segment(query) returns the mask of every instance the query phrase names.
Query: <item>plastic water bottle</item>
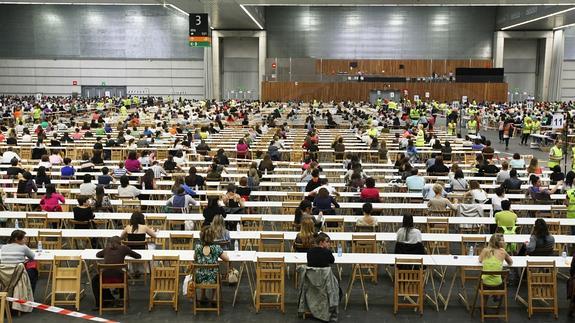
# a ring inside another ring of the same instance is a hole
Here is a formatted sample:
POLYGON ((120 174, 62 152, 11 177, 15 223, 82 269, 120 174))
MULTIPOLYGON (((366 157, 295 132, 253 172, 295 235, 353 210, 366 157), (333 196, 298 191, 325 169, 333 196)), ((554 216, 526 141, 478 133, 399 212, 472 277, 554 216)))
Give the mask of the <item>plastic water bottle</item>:
POLYGON ((342 255, 342 247, 341 243, 338 243, 337 252, 338 253, 338 257, 341 257, 342 255))
POLYGON ((267 167, 264 171, 264 174, 267 175, 268 175, 268 172, 267 167))
POLYGON ((237 240, 235 240, 234 245, 234 251, 239 251, 239 241, 237 240))
POLYGON ((469 248, 468 256, 474 256, 474 248, 475 247, 471 246, 469 248))
POLYGON ((38 241, 37 245, 37 249, 38 253, 41 253, 43 251, 42 242, 40 241, 38 241))
POLYGON ((17 219, 15 219, 15 228, 18 229, 19 229, 19 220, 17 219))
POLYGON ((566 263, 567 254, 566 247, 567 246, 564 246, 561 256, 562 256, 564 263, 566 263))
POLYGON ((199 187, 196 183, 195 188, 196 194, 198 192, 199 188, 199 187))
POLYGON ((238 222, 236 226, 236 231, 239 232, 241 231, 241 226, 239 222, 238 222))

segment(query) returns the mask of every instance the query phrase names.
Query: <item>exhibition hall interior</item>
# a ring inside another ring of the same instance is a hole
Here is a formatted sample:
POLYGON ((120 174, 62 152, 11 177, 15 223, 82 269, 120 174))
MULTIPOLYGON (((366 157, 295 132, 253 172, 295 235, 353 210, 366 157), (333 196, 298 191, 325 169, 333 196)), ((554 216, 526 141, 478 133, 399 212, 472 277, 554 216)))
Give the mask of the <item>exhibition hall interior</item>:
POLYGON ((0 3, 0 322, 355 322, 359 321, 435 322, 575 322, 575 60, 575 3, 565 0, 14 0, 0 3))

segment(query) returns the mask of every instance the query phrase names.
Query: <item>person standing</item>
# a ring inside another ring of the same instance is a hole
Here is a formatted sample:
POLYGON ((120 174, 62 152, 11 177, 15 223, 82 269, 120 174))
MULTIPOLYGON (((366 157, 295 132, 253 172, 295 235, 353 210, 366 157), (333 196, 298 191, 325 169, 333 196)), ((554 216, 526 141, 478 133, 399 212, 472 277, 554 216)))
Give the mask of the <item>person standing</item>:
POLYGON ((563 151, 561 147, 562 143, 561 140, 557 140, 554 146, 550 148, 549 155, 549 160, 547 164, 547 165, 551 170, 554 166, 558 165, 561 166, 561 161, 563 157, 563 151))

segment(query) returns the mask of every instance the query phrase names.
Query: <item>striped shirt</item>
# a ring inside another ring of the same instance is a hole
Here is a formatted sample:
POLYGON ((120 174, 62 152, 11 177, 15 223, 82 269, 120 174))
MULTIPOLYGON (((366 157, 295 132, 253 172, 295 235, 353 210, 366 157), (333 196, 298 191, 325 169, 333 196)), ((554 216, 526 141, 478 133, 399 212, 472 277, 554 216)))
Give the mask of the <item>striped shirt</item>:
POLYGON ((120 177, 127 174, 127 170, 124 168, 116 168, 118 169, 114 169, 113 173, 115 177, 120 177))
POLYGON ((11 243, 2 246, 0 252, 1 252, 0 259, 0 263, 5 264, 13 264, 24 263, 27 257, 29 259, 34 259, 35 255, 26 245, 22 245, 15 243, 11 243))

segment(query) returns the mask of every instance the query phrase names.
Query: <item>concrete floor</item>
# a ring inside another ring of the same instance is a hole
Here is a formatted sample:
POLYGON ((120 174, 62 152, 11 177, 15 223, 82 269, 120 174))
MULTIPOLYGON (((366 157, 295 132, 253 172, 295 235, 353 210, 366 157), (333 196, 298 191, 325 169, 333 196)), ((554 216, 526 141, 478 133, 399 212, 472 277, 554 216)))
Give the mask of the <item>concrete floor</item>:
MULTIPOLYGON (((260 322, 273 323, 304 322, 304 320, 297 317, 297 308, 296 291, 291 280, 286 280, 286 313, 282 314, 276 310, 264 310, 257 315, 249 300, 250 296, 246 281, 244 279, 236 307, 232 308, 231 303, 234 291, 233 287, 224 286, 222 290, 223 296, 223 311, 219 318, 216 314, 199 314, 194 318, 192 311, 191 304, 188 299, 180 298, 178 314, 168 307, 157 307, 151 312, 147 312, 148 300, 148 286, 138 285, 130 287, 130 306, 127 315, 106 313, 102 317, 123 322, 187 322, 191 320, 221 322, 260 322)), ((397 316, 393 316, 393 285, 389 277, 380 269, 380 282, 376 285, 367 282, 370 310, 366 311, 363 305, 360 288, 358 283, 352 293, 352 298, 347 310, 343 310, 343 302, 340 308, 339 322, 358 322, 379 321, 410 322, 414 320, 421 322, 430 322, 459 323, 463 321, 480 322, 478 311, 472 318, 461 303, 453 296, 448 310, 436 312, 431 303, 426 302, 423 317, 408 310, 401 311, 397 316)), ((565 279, 559 279, 558 284, 560 316, 558 320, 554 320, 550 314, 537 314, 529 321, 534 322, 575 322, 575 320, 566 317, 568 303, 565 297, 565 279)), ((35 311, 15 318, 15 322, 78 322, 82 320, 40 311, 35 311)), ((524 322, 528 319, 525 307, 514 301, 515 287, 511 287, 509 299, 509 322, 524 322)), ((519 138, 512 138, 508 153, 517 152, 524 154, 532 154, 541 159, 546 159, 547 154, 519 145, 519 138)), ((93 315, 98 315, 90 310, 94 307, 94 302, 90 287, 86 286, 88 294, 82 301, 81 312, 93 315)), ((497 133, 489 130, 485 135, 491 140, 495 149, 505 153, 504 146, 498 144, 497 133)), ((42 277, 38 285, 36 295, 38 302, 43 294, 46 278, 42 277)), ((347 288, 350 269, 345 267, 342 288, 347 288)), ((522 286, 524 295, 526 286, 522 286)), ((431 292, 429 284, 427 291, 431 292)))

